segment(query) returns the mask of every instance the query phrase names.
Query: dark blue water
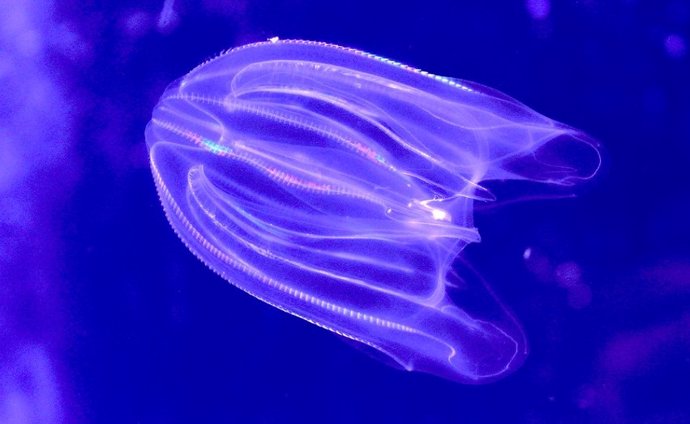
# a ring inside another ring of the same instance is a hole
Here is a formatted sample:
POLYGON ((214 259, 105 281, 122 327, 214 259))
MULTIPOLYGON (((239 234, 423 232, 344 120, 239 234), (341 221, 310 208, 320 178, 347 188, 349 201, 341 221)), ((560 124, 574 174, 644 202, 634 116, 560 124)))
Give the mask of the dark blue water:
POLYGON ((546 0, 467 2, 327 2, 289 1, 117 2, 112 4, 28 0, 0 3, 0 242, 0 423, 256 423, 319 422, 478 423, 690 423, 690 60, 690 4, 686 1, 550 2, 546 0), (523 366, 508 377, 486 385, 464 385, 387 366, 331 334, 262 303, 224 282, 189 253, 166 223, 149 168, 143 130, 166 85, 226 48, 274 37, 327 41, 379 54, 437 74, 475 81, 499 89, 547 116, 582 130, 603 146, 602 171, 568 199, 535 185, 493 182, 490 187, 498 200, 474 211, 482 243, 469 245, 463 253, 521 323, 531 350, 523 366))

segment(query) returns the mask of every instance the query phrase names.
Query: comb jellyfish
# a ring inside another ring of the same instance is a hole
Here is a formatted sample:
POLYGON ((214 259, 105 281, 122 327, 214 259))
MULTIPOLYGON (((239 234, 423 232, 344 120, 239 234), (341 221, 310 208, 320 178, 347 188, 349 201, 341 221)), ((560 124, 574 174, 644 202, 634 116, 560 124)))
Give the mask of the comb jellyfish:
POLYGON ((152 171, 166 215, 176 233, 199 259, 230 283, 270 305, 371 348, 403 367, 466 383, 481 383, 494 380, 517 368, 527 355, 526 342, 521 327, 488 287, 470 274, 457 257, 466 245, 481 240, 473 222, 473 205, 494 198, 481 183, 492 180, 528 180, 566 187, 591 177, 600 164, 596 145, 578 131, 547 118, 502 93, 471 82, 441 77, 358 50, 318 42, 273 40, 232 49, 204 63, 168 87, 156 107, 145 132, 152 171))

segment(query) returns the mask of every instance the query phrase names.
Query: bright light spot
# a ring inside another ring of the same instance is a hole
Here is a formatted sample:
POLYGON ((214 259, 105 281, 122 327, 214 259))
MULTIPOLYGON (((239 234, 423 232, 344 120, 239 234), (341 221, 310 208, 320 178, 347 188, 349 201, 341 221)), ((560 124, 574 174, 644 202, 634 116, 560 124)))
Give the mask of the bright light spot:
POLYGON ((449 220, 447 212, 440 209, 432 209, 432 215, 435 220, 449 220))
POLYGON ((532 250, 529 246, 528 249, 527 247, 523 253, 523 259, 527 260, 531 257, 532 253, 532 250))

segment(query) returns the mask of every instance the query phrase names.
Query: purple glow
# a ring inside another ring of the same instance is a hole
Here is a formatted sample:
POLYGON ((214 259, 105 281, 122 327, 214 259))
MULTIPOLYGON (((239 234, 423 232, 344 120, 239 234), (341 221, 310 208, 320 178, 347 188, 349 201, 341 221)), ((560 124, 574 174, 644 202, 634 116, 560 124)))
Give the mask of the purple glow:
POLYGON ((168 30, 177 23, 178 18, 177 14, 175 10, 174 0, 164 0, 163 7, 160 13, 157 25, 159 30, 168 30))
POLYGON ((123 34, 132 38, 138 38, 146 34, 150 30, 151 24, 151 16, 143 10, 136 10, 126 15, 122 24, 122 30, 123 34))
POLYGON ((598 149, 579 132, 550 120, 503 94, 475 83, 436 76, 371 54, 327 44, 298 41, 273 41, 236 48, 198 67, 166 90, 146 131, 153 173, 167 216, 179 236, 200 259, 229 282, 269 304, 384 353, 406 369, 427 372, 457 381, 479 383, 493 380, 519 367, 527 353, 521 327, 484 284, 455 261, 465 245, 480 240, 472 218, 474 201, 492 201, 493 195, 479 183, 488 180, 522 179, 565 186, 593 176, 599 165, 598 149))
POLYGON ((62 407, 56 373, 47 351, 41 346, 23 345, 6 357, 0 365, 0 416, 0 422, 8 424, 41 423, 59 422, 62 414, 62 407))
POLYGON ((529 14, 533 19, 538 20, 543 20, 549 17, 551 6, 549 0, 526 0, 526 8, 529 14))
POLYGON ((62 292, 64 287, 61 275, 64 247, 60 237, 60 213, 73 186, 74 179, 67 158, 71 157, 72 128, 75 111, 70 101, 69 87, 61 78, 64 74, 56 71, 56 57, 62 52, 64 27, 54 19, 52 2, 21 0, 2 5, 0 16, 0 87, 3 93, 0 106, 0 259, 0 423, 59 423, 70 419, 79 406, 67 408, 63 405, 71 400, 72 383, 60 372, 65 360, 64 342, 66 330, 62 292))
POLYGON ((679 58, 684 56, 686 52, 686 43, 684 39, 680 36, 676 34, 672 34, 667 36, 664 43, 668 55, 675 58, 679 58))

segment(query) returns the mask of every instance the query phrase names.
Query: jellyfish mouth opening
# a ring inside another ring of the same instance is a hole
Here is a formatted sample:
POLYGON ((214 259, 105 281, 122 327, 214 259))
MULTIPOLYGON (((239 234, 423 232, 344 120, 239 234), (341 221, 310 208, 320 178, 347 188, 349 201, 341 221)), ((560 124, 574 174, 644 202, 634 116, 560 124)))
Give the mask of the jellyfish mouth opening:
POLYGON ((602 161, 600 148, 596 142, 585 134, 575 131, 567 131, 548 140, 527 155, 516 158, 506 163, 504 167, 520 179, 562 186, 570 186, 591 179, 599 170, 602 161))

